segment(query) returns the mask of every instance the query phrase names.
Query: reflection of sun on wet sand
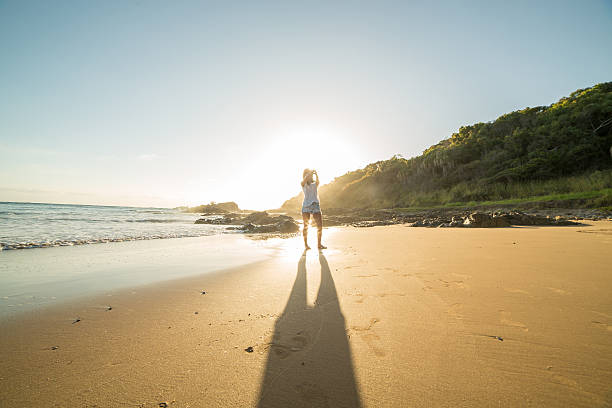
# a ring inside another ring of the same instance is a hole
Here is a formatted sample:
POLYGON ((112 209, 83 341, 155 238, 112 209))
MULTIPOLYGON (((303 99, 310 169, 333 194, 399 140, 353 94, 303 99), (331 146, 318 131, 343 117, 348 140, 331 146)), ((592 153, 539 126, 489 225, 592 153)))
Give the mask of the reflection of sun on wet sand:
POLYGON ((401 225, 363 229, 341 228, 328 235, 330 248, 320 258, 315 251, 301 257, 300 239, 285 241, 287 249, 272 259, 220 273, 180 279, 68 303, 2 322, 0 341, 0 406, 23 407, 46 406, 114 406, 225 407, 229 406, 292 407, 514 406, 579 407, 607 406, 612 402, 612 297, 610 235, 608 222, 592 222, 590 226, 549 228, 464 229, 448 230, 407 228, 401 225))

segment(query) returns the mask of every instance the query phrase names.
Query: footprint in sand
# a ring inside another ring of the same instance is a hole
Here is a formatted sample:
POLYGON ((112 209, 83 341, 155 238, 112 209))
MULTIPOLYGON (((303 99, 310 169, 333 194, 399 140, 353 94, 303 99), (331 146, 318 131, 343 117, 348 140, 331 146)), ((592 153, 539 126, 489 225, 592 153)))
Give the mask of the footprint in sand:
POLYGON ((381 270, 385 270, 394 272, 398 272, 398 269, 393 268, 389 267, 380 267, 376 269, 381 270))
POLYGON ((592 322, 595 326, 608 331, 611 332, 612 332, 612 325, 609 325, 605 323, 599 321, 593 320, 592 322))
POLYGON ((353 275, 353 277, 360 278, 366 278, 379 276, 376 274, 371 274, 369 275, 353 275))
POLYGON ((452 287, 462 289, 466 289, 470 287, 463 282, 464 281, 459 280, 451 281, 447 281, 442 279, 438 279, 444 287, 452 287))
POLYGON ((384 298, 385 297, 394 296, 398 296, 402 297, 407 295, 404 293, 380 293, 373 296, 384 298))
POLYGON ((376 356, 381 357, 385 357, 386 353, 377 343, 380 338, 373 330, 375 324, 381 321, 377 318, 372 318, 367 326, 351 326, 351 330, 355 331, 365 341, 369 348, 373 351, 376 356))
POLYGON ((295 335, 288 337, 286 341, 271 343, 270 346, 272 350, 279 358, 284 359, 290 356, 292 352, 297 352, 301 351, 307 347, 311 343, 311 339, 309 334, 304 331, 299 331, 295 335))
POLYGON ((556 374, 552 374, 551 379, 555 383, 567 386, 571 388, 576 388, 579 384, 575 381, 566 377, 556 374))
POLYGON ((356 296, 357 298, 355 301, 355 303, 363 303, 365 297, 363 293, 356 291, 354 292, 347 292, 347 295, 350 296, 356 296))
POLYGON ((529 330, 527 326, 524 323, 516 321, 511 320, 511 314, 512 313, 501 310, 500 313, 501 317, 500 318, 500 322, 505 325, 519 328, 526 332, 529 330))

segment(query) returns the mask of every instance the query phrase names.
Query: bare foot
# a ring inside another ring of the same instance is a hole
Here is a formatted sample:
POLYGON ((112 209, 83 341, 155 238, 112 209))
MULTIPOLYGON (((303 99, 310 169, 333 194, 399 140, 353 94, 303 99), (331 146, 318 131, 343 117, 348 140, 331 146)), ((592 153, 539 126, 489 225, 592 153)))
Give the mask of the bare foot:
POLYGON ((305 250, 307 250, 311 249, 311 246, 310 248, 307 244, 305 247, 305 250))
POLYGON ((318 247, 318 249, 327 249, 327 247, 321 244, 319 244, 318 247))

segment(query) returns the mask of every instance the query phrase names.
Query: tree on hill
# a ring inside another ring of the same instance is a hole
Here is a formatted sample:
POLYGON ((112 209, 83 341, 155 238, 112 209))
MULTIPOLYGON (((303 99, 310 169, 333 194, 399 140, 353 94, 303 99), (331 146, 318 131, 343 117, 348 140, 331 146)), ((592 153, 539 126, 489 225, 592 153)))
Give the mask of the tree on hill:
MULTIPOLYGON (((611 151, 612 147, 612 81, 576 91, 549 106, 530 107, 503 115, 491 122, 463 126, 450 137, 427 149, 419 156, 407 159, 400 156, 370 164, 362 169, 346 173, 320 188, 321 199, 326 207, 363 208, 399 207, 415 205, 434 205, 446 202, 511 198, 519 189, 513 186, 589 173, 601 178, 609 177, 612 169, 611 151)), ((285 202, 281 208, 294 211, 302 203, 300 194, 285 202)), ((605 180, 597 185, 608 185, 605 180)))

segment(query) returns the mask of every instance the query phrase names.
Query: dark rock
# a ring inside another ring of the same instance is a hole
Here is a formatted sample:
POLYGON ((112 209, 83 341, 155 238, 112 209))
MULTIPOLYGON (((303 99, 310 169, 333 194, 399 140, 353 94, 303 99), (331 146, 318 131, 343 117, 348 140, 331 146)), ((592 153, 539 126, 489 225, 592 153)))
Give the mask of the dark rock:
POLYGON ((287 220, 280 223, 279 224, 279 232, 284 233, 294 233, 299 231, 299 226, 295 221, 291 220, 287 220))
POLYGON ((450 227, 462 227, 464 223, 464 219, 463 218, 454 216, 452 219, 452 221, 447 225, 450 227))
POLYGON ((195 224, 234 225, 225 229, 229 230, 241 231, 248 233, 294 233, 299 231, 299 226, 295 220, 289 216, 281 214, 273 216, 264 211, 260 212, 254 212, 245 216, 238 214, 227 214, 222 217, 211 218, 207 217, 196 220, 195 224))
POLYGON ((201 218, 197 220, 196 219, 195 224, 211 224, 213 223, 212 220, 207 219, 203 218, 201 218))
POLYGON ((267 212, 263 211, 261 212, 254 212, 250 214, 243 218, 243 221, 246 223, 258 224, 259 225, 269 224, 273 223, 273 217, 270 216, 267 212))
POLYGON ((254 350, 252 346, 250 346, 246 348, 245 351, 249 353, 252 353, 254 350))
POLYGON ((255 225, 251 223, 247 223, 238 228, 239 229, 246 232, 253 232, 256 227, 255 225))
POLYGON ((488 214, 480 213, 472 213, 465 219, 463 225, 464 227, 481 228, 486 228, 507 227, 511 225, 507 220, 500 216, 492 216, 488 214))
POLYGON ((498 215, 512 225, 523 226, 548 225, 577 225, 580 223, 573 222, 561 216, 556 216, 554 219, 547 216, 537 215, 531 215, 518 211, 511 211, 506 213, 498 215))

